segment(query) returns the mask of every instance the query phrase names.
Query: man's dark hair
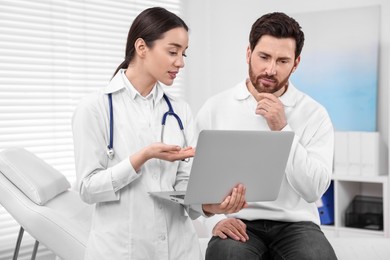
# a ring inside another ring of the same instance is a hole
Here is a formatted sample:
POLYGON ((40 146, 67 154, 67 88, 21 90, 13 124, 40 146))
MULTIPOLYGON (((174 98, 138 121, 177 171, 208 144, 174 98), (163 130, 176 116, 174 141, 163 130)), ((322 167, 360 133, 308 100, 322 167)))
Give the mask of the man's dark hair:
POLYGON ((264 15, 258 19, 256 21, 252 26, 251 31, 249 37, 250 48, 253 52, 253 50, 260 39, 264 35, 269 35, 278 38, 294 38, 296 43, 295 56, 296 59, 301 53, 304 43, 304 34, 302 30, 300 25, 294 19, 283 13, 279 12, 272 12, 264 15))

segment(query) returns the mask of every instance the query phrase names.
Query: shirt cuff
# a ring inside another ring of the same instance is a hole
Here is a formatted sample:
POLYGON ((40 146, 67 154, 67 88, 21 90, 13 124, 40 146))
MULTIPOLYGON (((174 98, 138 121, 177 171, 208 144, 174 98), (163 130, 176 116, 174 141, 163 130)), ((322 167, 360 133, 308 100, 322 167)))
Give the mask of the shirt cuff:
POLYGON ((116 165, 112 167, 112 183, 114 191, 116 192, 136 179, 140 176, 135 170, 131 164, 128 158, 126 158, 116 165))

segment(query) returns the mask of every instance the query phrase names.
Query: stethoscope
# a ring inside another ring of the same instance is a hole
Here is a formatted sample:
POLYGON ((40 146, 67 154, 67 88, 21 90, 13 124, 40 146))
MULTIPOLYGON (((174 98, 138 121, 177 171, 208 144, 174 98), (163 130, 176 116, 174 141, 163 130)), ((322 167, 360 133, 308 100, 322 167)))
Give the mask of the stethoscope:
MULTIPOLYGON (((187 147, 187 143, 186 138, 184 131, 184 127, 182 122, 180 118, 174 111, 170 101, 168 97, 164 94, 163 97, 165 100, 168 106, 168 111, 163 114, 162 119, 161 141, 162 143, 163 141, 164 132, 167 116, 171 116, 175 117, 183 136, 184 142, 184 147, 187 147)), ((112 94, 110 93, 108 94, 109 108, 109 124, 110 136, 109 143, 107 146, 107 155, 109 159, 113 159, 115 153, 113 147, 113 139, 114 135, 113 131, 114 121, 113 113, 112 94)))

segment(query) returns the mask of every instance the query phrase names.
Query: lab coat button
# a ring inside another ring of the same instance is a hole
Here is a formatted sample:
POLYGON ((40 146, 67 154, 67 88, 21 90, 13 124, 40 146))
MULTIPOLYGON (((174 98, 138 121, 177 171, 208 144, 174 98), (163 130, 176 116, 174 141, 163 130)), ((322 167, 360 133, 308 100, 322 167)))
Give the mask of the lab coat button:
POLYGON ((160 240, 164 241, 166 238, 166 236, 164 235, 160 235, 160 240))
POLYGON ((159 179, 158 178, 158 175, 156 174, 155 174, 151 177, 155 180, 159 179))

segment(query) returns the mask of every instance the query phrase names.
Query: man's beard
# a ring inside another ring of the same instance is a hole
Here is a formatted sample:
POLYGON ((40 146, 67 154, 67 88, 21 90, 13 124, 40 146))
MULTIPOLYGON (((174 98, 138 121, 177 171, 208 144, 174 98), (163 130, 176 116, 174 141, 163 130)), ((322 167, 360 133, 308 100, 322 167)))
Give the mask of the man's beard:
POLYGON ((258 76, 254 74, 252 68, 251 61, 250 59, 249 66, 249 78, 252 84, 259 94, 260 93, 274 93, 278 91, 284 87, 287 83, 292 72, 292 70, 289 74, 285 79, 280 82, 273 76, 267 76, 264 74, 258 76), (276 84, 273 86, 264 86, 259 80, 261 79, 264 78, 272 80, 276 84))

